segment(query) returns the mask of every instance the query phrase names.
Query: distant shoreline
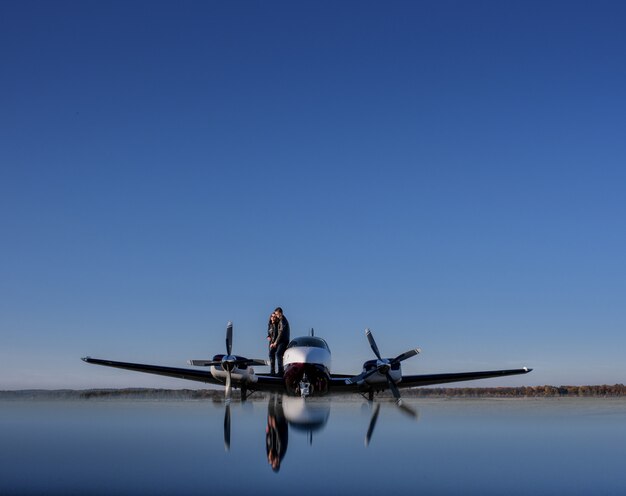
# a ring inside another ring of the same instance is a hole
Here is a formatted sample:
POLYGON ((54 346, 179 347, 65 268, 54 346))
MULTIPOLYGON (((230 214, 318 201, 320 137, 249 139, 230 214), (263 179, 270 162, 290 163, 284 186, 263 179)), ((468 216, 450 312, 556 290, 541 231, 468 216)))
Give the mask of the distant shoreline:
MULTIPOLYGON (((614 385, 554 386, 489 387, 475 388, 468 387, 446 388, 416 388, 403 390, 402 395, 406 398, 548 398, 563 397, 578 398, 582 397, 605 398, 626 397, 626 387, 622 384, 614 385)), ((123 388, 121 389, 88 389, 84 390, 62 389, 33 389, 0 391, 0 400, 80 400, 103 399, 179 399, 223 401, 224 393, 219 389, 169 389, 147 388, 123 388)), ((250 399, 255 400, 269 397, 269 393, 263 393, 259 392, 252 395, 250 399)), ((392 397, 389 392, 378 394, 378 398, 392 397)), ((233 393, 234 398, 240 397, 236 389, 233 393)), ((351 396, 361 397, 356 394, 351 396)))

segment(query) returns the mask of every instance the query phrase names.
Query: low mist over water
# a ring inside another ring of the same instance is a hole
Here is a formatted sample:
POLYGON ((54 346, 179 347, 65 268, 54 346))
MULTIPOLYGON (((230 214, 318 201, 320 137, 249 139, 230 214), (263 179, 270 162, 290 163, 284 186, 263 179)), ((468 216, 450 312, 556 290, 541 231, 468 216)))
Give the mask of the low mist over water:
POLYGON ((626 443, 626 399, 410 399, 407 413, 390 401, 369 403, 364 400, 306 400, 274 396, 246 402, 226 404, 209 400, 100 400, 54 401, 4 400, 0 402, 0 494, 213 494, 227 489, 239 494, 313 494, 347 492, 365 494, 393 491, 433 494, 625 494, 626 480, 622 468, 626 443))

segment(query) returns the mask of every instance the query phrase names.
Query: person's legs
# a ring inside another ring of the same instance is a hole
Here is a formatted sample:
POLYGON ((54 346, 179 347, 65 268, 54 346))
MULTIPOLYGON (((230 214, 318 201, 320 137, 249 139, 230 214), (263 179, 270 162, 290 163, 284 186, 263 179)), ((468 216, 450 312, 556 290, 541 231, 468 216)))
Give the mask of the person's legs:
POLYGON ((270 347, 269 350, 270 370, 270 374, 274 375, 276 371, 275 367, 276 363, 276 350, 278 349, 270 347))
POLYGON ((279 343, 276 348, 276 353, 278 365, 278 374, 282 376, 284 373, 283 360, 283 356, 286 349, 286 343, 279 343))

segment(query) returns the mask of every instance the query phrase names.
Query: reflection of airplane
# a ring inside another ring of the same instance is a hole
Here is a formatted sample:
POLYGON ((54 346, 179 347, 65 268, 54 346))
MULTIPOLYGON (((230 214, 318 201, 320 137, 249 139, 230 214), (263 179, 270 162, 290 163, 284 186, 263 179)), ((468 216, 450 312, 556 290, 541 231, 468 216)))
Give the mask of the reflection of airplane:
MULTIPOLYGON (((265 428, 266 450, 267 461, 274 472, 278 472, 285 457, 289 443, 290 431, 306 433, 309 444, 312 444, 313 432, 318 433, 326 427, 330 416, 331 398, 321 398, 309 399, 274 393, 271 393, 267 403, 267 422, 265 428)), ((369 401, 366 408, 372 409, 370 420, 365 439, 365 446, 369 446, 381 408, 381 403, 376 403, 374 407, 369 401)), ((230 450, 230 404, 226 402, 226 408, 228 422, 224 424, 224 439, 227 440, 226 451, 230 450)), ((417 412, 414 412, 415 418, 417 418, 417 412)))
POLYGON ((232 387, 241 389, 243 400, 247 397, 249 391, 264 391, 284 393, 293 396, 320 396, 328 394, 355 393, 367 394, 371 401, 375 393, 389 389, 400 404, 400 388, 406 388, 529 373, 532 369, 526 368, 456 373, 411 375, 402 375, 401 362, 419 353, 419 349, 412 349, 393 358, 382 358, 370 329, 366 330, 366 336, 377 359, 365 361, 361 374, 356 375, 334 374, 330 371, 331 353, 326 341, 313 335, 295 338, 289 344, 284 356, 285 373, 283 377, 266 374, 257 375, 251 365, 267 365, 267 360, 251 359, 232 354, 232 323, 228 322, 226 337, 226 354, 215 355, 212 360, 189 360, 190 365, 210 367, 209 371, 113 361, 84 357, 84 362, 225 386, 226 396, 229 400, 232 387))

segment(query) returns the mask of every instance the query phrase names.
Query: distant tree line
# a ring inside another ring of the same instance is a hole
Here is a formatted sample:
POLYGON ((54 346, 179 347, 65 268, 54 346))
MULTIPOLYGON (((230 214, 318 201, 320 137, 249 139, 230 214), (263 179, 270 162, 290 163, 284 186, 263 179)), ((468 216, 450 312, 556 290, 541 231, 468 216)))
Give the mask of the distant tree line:
POLYGON ((146 388, 126 388, 128 389, 94 390, 90 390, 78 391, 80 399, 95 399, 100 398, 107 399, 118 398, 141 399, 211 399, 222 400, 224 395, 222 391, 209 389, 168 389, 146 388))
MULTIPOLYGON (((403 397, 422 398, 536 398, 555 397, 595 397, 599 398, 618 397, 626 397, 626 387, 622 384, 614 385, 551 386, 490 387, 437 388, 425 387, 402 390, 403 397)), ((123 389, 56 390, 32 390, 0 391, 0 399, 43 399, 66 400, 87 399, 173 399, 210 400, 221 403, 225 397, 222 389, 167 389, 145 388, 128 388, 123 389)), ((269 393, 258 392, 250 396, 253 401, 267 398, 269 393)), ((239 390, 233 390, 233 399, 238 399, 240 395, 239 390)), ((391 397, 390 392, 381 393, 380 397, 391 397)))
POLYGON ((28 390, 0 391, 0 399, 26 400, 30 399, 35 400, 60 400, 103 399, 143 399, 147 400, 160 399, 210 399, 216 401, 221 401, 224 397, 224 392, 216 389, 168 389, 146 388, 127 388, 123 389, 100 389, 78 390, 28 390))
POLYGON ((403 391, 403 396, 414 397, 429 397, 490 398, 554 397, 621 397, 626 396, 626 387, 622 384, 614 385, 553 386, 549 385, 539 386, 476 388, 419 388, 403 391))

